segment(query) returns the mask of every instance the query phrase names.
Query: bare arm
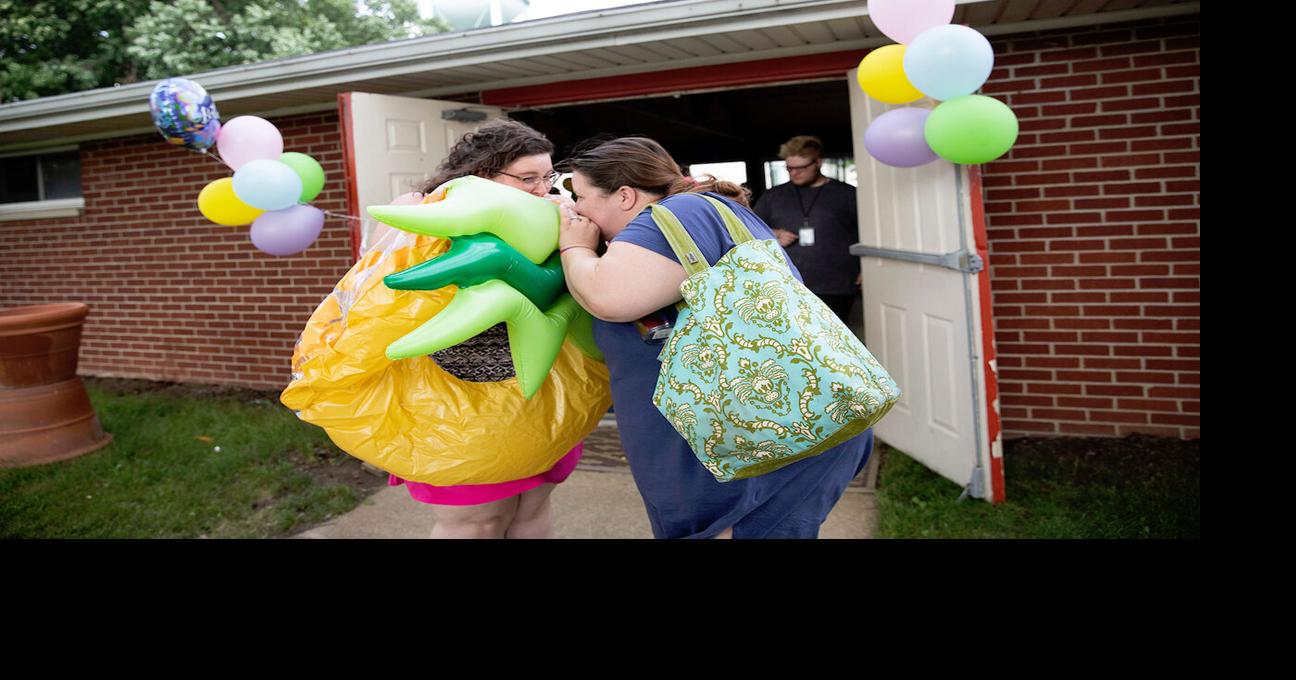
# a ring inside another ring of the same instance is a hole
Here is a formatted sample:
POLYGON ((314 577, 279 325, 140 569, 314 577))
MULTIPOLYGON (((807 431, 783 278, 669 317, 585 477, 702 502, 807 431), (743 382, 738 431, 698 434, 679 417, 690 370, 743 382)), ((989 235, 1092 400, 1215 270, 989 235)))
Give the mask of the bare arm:
POLYGON ((605 321, 618 322, 632 321, 680 300, 679 286, 686 278, 686 272, 678 262, 637 245, 619 242, 611 243, 602 258, 595 253, 602 238, 600 228, 586 218, 574 217, 566 208, 561 212, 560 235, 561 258, 568 289, 576 300, 594 316, 605 321))
POLYGON ((682 266, 676 261, 634 244, 613 242, 604 256, 598 257, 593 250, 586 248, 573 248, 563 253, 562 259, 569 289, 580 304, 595 317, 612 322, 626 322, 634 320, 683 299, 678 289, 687 276, 682 266))

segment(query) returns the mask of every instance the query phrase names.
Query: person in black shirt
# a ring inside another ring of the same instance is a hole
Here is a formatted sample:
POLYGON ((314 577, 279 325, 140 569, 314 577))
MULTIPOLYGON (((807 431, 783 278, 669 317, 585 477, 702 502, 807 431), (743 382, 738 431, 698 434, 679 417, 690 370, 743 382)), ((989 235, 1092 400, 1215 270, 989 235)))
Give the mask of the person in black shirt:
POLYGON ((823 144, 816 136, 794 136, 780 147, 779 157, 785 160, 791 181, 764 192, 753 211, 768 224, 803 276, 805 285, 828 305, 845 323, 860 289, 860 260, 849 253, 849 247, 858 240, 857 200, 855 187, 820 174, 823 144))

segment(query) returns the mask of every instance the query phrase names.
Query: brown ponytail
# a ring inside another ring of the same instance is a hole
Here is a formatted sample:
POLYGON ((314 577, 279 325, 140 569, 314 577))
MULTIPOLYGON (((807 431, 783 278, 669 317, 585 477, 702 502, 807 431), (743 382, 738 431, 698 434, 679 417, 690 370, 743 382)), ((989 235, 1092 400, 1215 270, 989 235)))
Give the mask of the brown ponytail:
POLYGON ((589 149, 577 151, 560 165, 564 170, 580 172, 595 186, 607 193, 611 193, 623 185, 663 197, 682 193, 715 192, 749 207, 750 191, 740 185, 708 176, 700 181, 684 175, 680 167, 659 143, 647 137, 626 137, 601 143, 589 149))

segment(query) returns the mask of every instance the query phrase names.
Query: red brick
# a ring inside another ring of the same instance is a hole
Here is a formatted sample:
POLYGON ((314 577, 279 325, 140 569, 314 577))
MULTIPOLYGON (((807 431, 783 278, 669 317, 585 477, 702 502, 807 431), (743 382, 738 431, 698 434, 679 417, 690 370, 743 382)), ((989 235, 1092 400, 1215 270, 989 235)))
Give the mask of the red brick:
POLYGON ((1096 102, 1084 102, 1080 103, 1073 103, 1050 105, 1042 107, 1041 115, 1052 117, 1091 114, 1096 112, 1099 104, 1096 102))
POLYGON ((1090 419, 1097 421, 1108 422, 1135 423, 1149 423, 1149 418, 1147 413, 1135 413, 1119 411, 1100 411, 1096 410, 1090 412, 1090 419))
POLYGON ((1100 252, 1098 253, 1083 253, 1079 254, 1079 260, 1081 264, 1111 263, 1124 262, 1135 262, 1138 256, 1137 253, 1123 252, 1100 252))
POLYGON ((1101 303, 1108 302, 1108 294, 1104 292, 1086 292, 1084 293, 1052 293, 1050 302, 1058 304, 1075 303, 1101 303))
POLYGON ((1112 437, 1116 436, 1116 428, 1109 425, 1103 425, 1084 423, 1074 423, 1064 422, 1058 424, 1058 430, 1060 434, 1065 434, 1083 436, 1103 436, 1112 437))
POLYGON ((1180 52, 1151 54, 1136 56, 1133 60, 1134 67, 1142 67, 1164 65, 1173 65, 1191 63, 1196 63, 1198 60, 1198 53, 1194 51, 1184 51, 1180 52))
POLYGON ((1108 85, 1128 83, 1143 82, 1155 80, 1162 80, 1164 71, 1160 68, 1149 68, 1143 69, 1123 71, 1109 71, 1101 73, 1101 80, 1104 85, 1108 85))
POLYGON ((1073 197, 1083 197, 1099 195, 1100 190, 1100 186, 1096 185, 1052 185, 1044 188, 1044 196, 1048 198, 1073 197))
POLYGON ((1073 202, 1076 209, 1117 209, 1129 207, 1131 199, 1128 197, 1123 198, 1115 197, 1110 198, 1088 199, 1078 199, 1073 202))
MULTIPOLYGON (((1077 116, 1070 119, 1070 127, 1075 128, 1121 126, 1127 125, 1129 121, 1129 114, 1103 114, 1105 115, 1077 116)), ((1106 135, 1106 131, 1100 131, 1099 134, 1102 139, 1127 138, 1123 136, 1106 135)), ((1154 131, 1156 128, 1148 128, 1154 131)))
POLYGON ((1132 96, 1142 96, 1158 94, 1167 94, 1189 92, 1194 92, 1197 88, 1197 83, 1191 80, 1171 80, 1155 82, 1134 84, 1132 87, 1132 96))
POLYGON ((1094 73, 1105 72, 1130 68, 1132 63, 1129 57, 1122 58, 1114 58, 1079 61, 1070 64, 1074 73, 1094 73))
MULTIPOLYGON (((1098 53, 1097 48, 1089 48, 1040 52, 1040 60, 1043 62, 1068 62, 1073 63, 1097 57, 1098 53)), ((1042 49, 1023 45, 1018 48, 1024 50, 1033 49, 1042 49)))
POLYGON ((1031 415, 1033 418, 1053 420, 1067 420, 1082 421, 1086 420, 1086 414, 1084 411, 1063 409, 1031 409, 1031 415))
MULTIPOLYGON (((1098 131, 1099 138, 1104 140, 1111 139, 1128 139, 1147 138, 1159 136, 1157 126, 1146 125, 1144 126, 1128 126, 1113 128, 1103 128, 1098 131)), ((1170 126, 1162 125, 1163 129, 1170 126)))
POLYGON ((1134 140, 1129 143, 1129 151, 1136 151, 1177 150, 1191 149, 1193 146, 1191 138, 1168 139, 1162 138, 1160 139, 1138 140, 1134 140))
POLYGON ((1108 385, 1090 384, 1085 386, 1084 395, 1110 396, 1143 396, 1145 387, 1135 385, 1108 385))
MULTIPOLYGON (((1131 150, 1130 143, 1117 141, 1118 142, 1103 142, 1091 144, 1072 144, 1069 148, 1071 154, 1102 154, 1121 153, 1131 150)), ((1182 141, 1176 140, 1174 144, 1173 148, 1191 148, 1191 144, 1186 144, 1182 141)))
POLYGON ((1129 85, 1119 85, 1115 86, 1105 86, 1092 88, 1069 90, 1069 100, 1073 102, 1094 100, 1109 99, 1120 97, 1125 97, 1129 95, 1129 85))

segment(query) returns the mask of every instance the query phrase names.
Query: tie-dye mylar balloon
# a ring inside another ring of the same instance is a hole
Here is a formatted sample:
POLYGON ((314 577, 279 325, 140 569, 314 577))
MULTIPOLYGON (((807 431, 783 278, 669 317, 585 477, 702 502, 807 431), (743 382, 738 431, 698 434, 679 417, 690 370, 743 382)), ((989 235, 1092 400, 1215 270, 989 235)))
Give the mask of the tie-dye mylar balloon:
POLYGON ((219 115, 211 98, 201 86, 194 82, 183 78, 170 78, 159 83, 151 93, 149 103, 153 121, 161 133, 170 143, 196 150, 205 150, 214 144, 220 129, 219 115))

